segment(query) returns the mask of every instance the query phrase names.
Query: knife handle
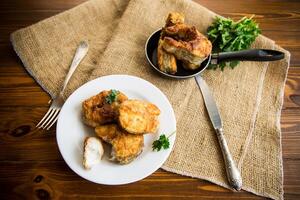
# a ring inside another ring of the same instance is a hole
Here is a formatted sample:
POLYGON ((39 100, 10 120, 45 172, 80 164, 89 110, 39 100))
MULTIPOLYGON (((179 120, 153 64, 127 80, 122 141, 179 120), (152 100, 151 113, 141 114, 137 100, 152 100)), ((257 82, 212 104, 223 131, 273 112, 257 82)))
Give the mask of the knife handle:
POLYGON ((226 170, 228 180, 230 185, 236 190, 240 190, 242 186, 242 179, 240 173, 233 160, 228 147, 222 128, 218 129, 216 129, 217 136, 220 146, 222 152, 226 170))

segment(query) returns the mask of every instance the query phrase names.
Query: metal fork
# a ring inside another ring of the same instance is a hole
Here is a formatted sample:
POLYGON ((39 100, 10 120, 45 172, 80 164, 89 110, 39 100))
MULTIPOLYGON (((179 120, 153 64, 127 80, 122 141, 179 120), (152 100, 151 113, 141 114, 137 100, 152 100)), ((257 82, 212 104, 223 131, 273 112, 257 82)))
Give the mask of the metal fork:
POLYGON ((66 87, 72 75, 76 69, 79 64, 87 53, 88 49, 88 43, 84 41, 81 41, 77 49, 71 65, 68 73, 63 84, 63 86, 57 97, 53 99, 53 100, 48 111, 47 112, 41 120, 36 126, 36 127, 49 130, 56 121, 57 121, 59 112, 62 107, 64 103, 63 94, 66 87))

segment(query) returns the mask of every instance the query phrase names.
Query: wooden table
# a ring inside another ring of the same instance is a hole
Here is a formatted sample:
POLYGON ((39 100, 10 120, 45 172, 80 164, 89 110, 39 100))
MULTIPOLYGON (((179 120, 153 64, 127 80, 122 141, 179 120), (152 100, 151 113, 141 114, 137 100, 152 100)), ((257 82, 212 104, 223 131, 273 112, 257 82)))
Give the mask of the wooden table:
MULTIPOLYGON (((85 0, 68 0, 64 1, 54 0, 41 1, 37 0, 1 0, 0 5, 0 119, 0 199, 46 199, 62 197, 62 199, 81 198, 88 199, 98 197, 110 197, 114 199, 134 199, 138 198, 145 199, 172 199, 176 198, 203 199, 229 198, 236 199, 263 199, 247 192, 234 193, 228 190, 205 181, 182 176, 159 170, 149 177, 136 183, 120 186, 105 186, 92 183, 81 178, 71 171, 62 158, 57 147, 54 127, 49 131, 38 130, 34 127, 47 110, 49 97, 26 72, 13 50, 9 40, 10 33, 20 28, 24 27, 61 12, 83 2, 85 0)), ((197 0, 203 5, 219 14, 237 19, 244 15, 255 14, 263 33, 291 52, 292 56, 285 93, 284 105, 281 118, 284 173, 284 187, 286 199, 300 199, 300 40, 300 1, 274 1, 246 0, 242 1, 234 0, 197 0)))

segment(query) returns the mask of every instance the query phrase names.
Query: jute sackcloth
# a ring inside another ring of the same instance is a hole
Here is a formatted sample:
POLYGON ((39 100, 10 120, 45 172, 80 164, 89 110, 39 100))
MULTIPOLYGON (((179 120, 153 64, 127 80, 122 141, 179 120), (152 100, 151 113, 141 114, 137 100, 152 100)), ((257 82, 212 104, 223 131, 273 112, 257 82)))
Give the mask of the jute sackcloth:
MULTIPOLYGON (((19 31, 13 33, 11 38, 15 49, 27 69, 42 86, 47 91, 53 96, 57 93, 67 71, 76 47, 80 40, 87 39, 92 47, 83 62, 75 73, 75 77, 71 80, 66 96, 88 80, 98 77, 111 74, 128 74, 138 76, 149 81, 161 89, 169 99, 175 111, 177 122, 177 133, 175 146, 169 158, 162 168, 168 171, 207 180, 222 186, 228 187, 225 170, 221 154, 215 134, 208 117, 201 94, 193 78, 182 80, 167 79, 159 75, 151 69, 146 60, 144 52, 144 44, 151 33, 164 25, 164 20, 169 12, 176 11, 184 13, 186 17, 186 23, 196 26, 200 32, 205 33, 207 28, 212 22, 216 14, 194 2, 185 0, 131 0, 128 5, 122 1, 107 1, 95 0, 83 4, 75 8, 19 31), (81 28, 77 24, 73 19, 80 20, 81 28), (88 14, 93 13, 92 17, 82 17, 88 14)), ((259 36, 252 48, 280 49, 285 52, 286 56, 284 60, 270 63, 266 62, 243 62, 233 70, 229 69, 203 72, 203 76, 209 85, 219 108, 223 121, 225 136, 231 152, 241 171, 244 184, 243 189, 259 195, 277 199, 283 199, 281 149, 280 114, 283 98, 283 90, 289 63, 289 53, 279 47, 271 40, 263 36, 259 36)))
POLYGON ((22 61, 26 69, 41 86, 46 91, 54 98, 60 89, 67 73, 77 47, 80 41, 84 40, 89 43, 89 49, 88 54, 74 73, 68 85, 68 90, 65 95, 69 96, 74 90, 87 81, 94 67, 98 65, 99 60, 111 37, 113 32, 129 1, 130 0, 92 0, 59 14, 49 18, 23 29, 21 29, 11 34, 11 41, 15 50, 22 61))

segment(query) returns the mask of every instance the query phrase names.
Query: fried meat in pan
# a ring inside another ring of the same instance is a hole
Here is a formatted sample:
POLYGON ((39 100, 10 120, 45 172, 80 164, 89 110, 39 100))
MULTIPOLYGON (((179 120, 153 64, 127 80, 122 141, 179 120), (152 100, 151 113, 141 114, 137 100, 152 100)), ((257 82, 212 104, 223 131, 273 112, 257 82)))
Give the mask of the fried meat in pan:
POLYGON ((166 23, 165 27, 167 27, 172 26, 176 24, 180 24, 184 23, 184 15, 181 13, 175 12, 171 12, 170 14, 169 12, 167 19, 166 18, 166 23))
POLYGON ((197 64, 191 63, 187 61, 183 61, 182 64, 183 67, 187 70, 194 70, 198 69, 201 65, 202 64, 197 64))
POLYGON ((142 151, 144 144, 144 140, 143 135, 137 135, 131 134, 122 129, 116 124, 107 124, 109 125, 104 125, 96 127, 95 129, 96 135, 102 139, 106 142, 112 145, 111 158, 111 160, 118 162, 121 164, 127 164, 135 159, 142 151))
POLYGON ((157 51, 158 65, 161 71, 172 74, 175 74, 177 72, 177 68, 176 59, 174 55, 168 53, 163 49, 162 45, 162 41, 160 38, 158 45, 157 51))
POLYGON ((182 24, 178 24, 180 25, 175 25, 171 27, 166 28, 165 33, 171 37, 165 35, 163 42, 163 49, 169 53, 174 54, 177 59, 196 65, 200 66, 201 62, 203 62, 211 52, 212 48, 212 43, 193 26, 192 27, 182 24))
POLYGON ((184 17, 182 14, 174 12, 170 12, 167 18, 165 26, 162 30, 160 39, 158 45, 157 51, 158 65, 161 71, 172 74, 175 74, 177 71, 177 66, 176 59, 174 55, 167 52, 163 49, 162 44, 162 40, 165 34, 164 33, 164 29, 167 27, 172 26, 176 24, 179 24, 184 23, 184 17))
POLYGON ((203 35, 193 26, 192 27, 182 24, 178 24, 165 29, 166 36, 164 37, 162 45, 165 51, 169 53, 174 54, 176 58, 185 62, 186 63, 190 63, 194 65, 184 65, 191 69, 195 69, 195 67, 200 66, 201 62, 203 62, 210 54, 212 49, 212 45, 210 41, 203 35))

